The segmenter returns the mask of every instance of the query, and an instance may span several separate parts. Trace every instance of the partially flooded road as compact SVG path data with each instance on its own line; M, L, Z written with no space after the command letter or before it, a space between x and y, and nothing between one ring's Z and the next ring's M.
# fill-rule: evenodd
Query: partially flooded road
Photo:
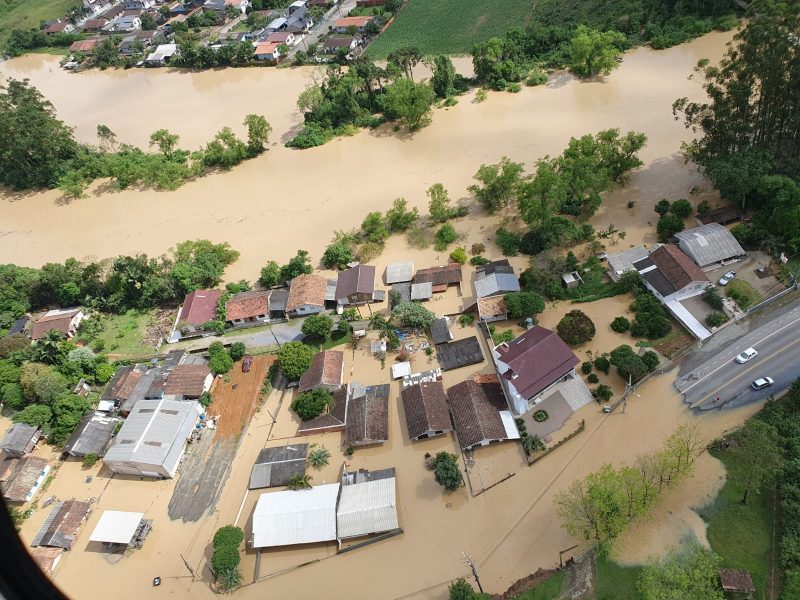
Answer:
M275 129L270 151L231 170L194 181L173 192L90 192L89 197L61 206L58 191L30 194L1 193L0 260L35 267L47 261L142 252L159 254L183 239L200 237L230 242L243 256L229 271L228 277L254 279L267 259L287 260L301 246L318 258L335 230L356 227L368 211L387 209L398 195L423 209L427 204L426 190L434 181L444 183L454 200L464 197L479 165L495 162L505 155L530 167L537 158L562 152L569 138L611 127L646 132L650 141L641 155L646 164L633 175L629 187L612 193L593 221L600 228L611 222L627 232L626 244L655 238L653 203L663 197L685 197L695 185L707 190L711 186L676 153L688 133L671 115L671 103L679 96L697 97L703 93L699 83L686 79L699 58L720 59L731 33L713 33L691 43L660 52L642 48L629 52L620 68L603 81L581 82L559 75L547 87L525 88L520 94L490 93L487 101L475 104L472 92L460 98L458 106L434 111L432 125L412 135L385 128L335 140L321 148L299 151L282 146L301 121L295 98L320 73L314 69L231 69L181 74L166 70L94 71L73 75L58 68L57 58L37 55L14 59L0 65L0 76L30 79L54 104L61 119L74 126L79 140L93 143L97 124L105 124L116 132L120 141L146 146L149 133L163 126L179 134L184 147L197 148L226 124L239 131L245 113L263 113Z

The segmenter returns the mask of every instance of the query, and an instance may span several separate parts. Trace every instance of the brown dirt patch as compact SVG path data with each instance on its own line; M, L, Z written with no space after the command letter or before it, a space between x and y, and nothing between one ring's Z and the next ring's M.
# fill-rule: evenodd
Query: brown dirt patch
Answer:
M155 347L159 344L160 340L170 332L175 319L176 309L156 309L153 314L147 325L142 340L142 344Z
M680 327L673 325L673 331L664 338L664 341L655 345L654 349L669 359L673 356L680 350L690 345L695 341L693 337Z
M208 409L209 416L218 416L217 427L217 437L233 437L240 434L245 423L250 420L257 406L264 380L276 357L269 355L254 356L249 373L243 373L241 367L241 361L236 362L227 375L228 381L218 377L212 390L212 396L213 400Z
M491 595L492 600L509 600L517 597L523 593L537 586L556 572L556 569L545 569L539 568L536 572L523 578L518 580L508 588L506 592L501 595Z

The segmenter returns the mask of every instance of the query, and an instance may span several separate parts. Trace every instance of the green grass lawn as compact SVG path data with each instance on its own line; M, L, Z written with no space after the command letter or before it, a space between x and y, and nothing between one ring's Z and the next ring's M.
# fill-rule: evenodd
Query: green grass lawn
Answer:
M152 317L151 313L147 311L138 311L132 310L122 315L105 315L94 317L101 319L104 328L91 340L90 347L96 348L98 340L102 340L102 351L108 353L112 359L151 357L155 352L155 347L144 345L143 340L147 327L151 321ZM78 339L85 339L79 334Z
M445 54L468 54L475 44L496 36L500 36L513 27L524 27L532 13L534 3L521 0L408 0L406 5L386 31L369 46L368 55L375 59L385 58L392 51L402 46L416 45L424 55Z
M564 572L559 570L534 588L516 597L517 600L554 600L560 594L564 578Z
M597 600L640 600L640 596L635 586L636 581L643 568L639 567L624 567L607 558L597 558L597 572L595 584Z
M25 29L38 28L41 22L51 19L62 18L69 9L80 4L78 0L1 0L0 5L0 47L4 47L12 29Z
M303 339L303 343L316 348L321 351L329 349L349 343L353 332L342 333L335 329L334 329L330 340L326 341L322 338L314 336L307 336Z
M750 570L756 590L755 598L760 600L768 598L767 590L771 533L774 526L774 516L771 491L765 491L757 494L751 491L746 505L742 503L744 471L735 454L723 451L712 451L712 455L724 462L727 472L726 482L712 506L701 511L701 515L708 524L708 538L713 550L722 557L722 567Z
M734 279L727 285L725 292L728 297L733 297L740 307L744 310L758 303L761 299L761 294L748 282L741 279Z

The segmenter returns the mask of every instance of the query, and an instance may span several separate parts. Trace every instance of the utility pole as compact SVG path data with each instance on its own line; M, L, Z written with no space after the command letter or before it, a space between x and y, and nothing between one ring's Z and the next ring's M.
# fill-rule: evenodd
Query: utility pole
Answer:
M476 567L470 556L462 552L462 554L467 564L471 569L474 578L479 589L480 593L484 593L483 589L480 582L478 572Z

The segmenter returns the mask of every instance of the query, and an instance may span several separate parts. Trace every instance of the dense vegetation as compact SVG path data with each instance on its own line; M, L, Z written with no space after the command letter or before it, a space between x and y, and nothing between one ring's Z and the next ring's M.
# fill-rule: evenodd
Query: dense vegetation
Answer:
M130 145L118 143L115 135L107 126L98 126L99 147L83 146L76 141L70 128L58 119L52 104L27 82L13 79L0 88L0 183L16 190L59 187L69 199L80 197L92 182L100 178L109 178L112 188L121 189L136 186L168 190L174 190L191 178L199 176L214 168L227 169L264 151L271 128L263 116L247 114L244 123L248 130L248 141L238 139L229 127L225 127L201 150L190 152L177 147L179 137L164 129L157 130L150 136L150 144L160 151L152 154Z
M687 127L703 135L686 146L687 154L705 169L722 196L742 208L755 211L751 224L735 226L734 233L746 247L760 247L774 254L800 252L800 115L796 109L800 99L800 4L793 2L776 2L772 0L755 0L748 8L753 17L736 36L720 66L711 66L707 60L700 61L697 71L705 78L704 87L710 98L709 102L690 102L686 97L675 101L674 112L684 117Z
M51 19L63 19L65 14L80 14L81 4L78 0L4 0L0 5L0 51L5 49L7 40L14 30L27 30L40 27L41 23Z
M212 544L213 548L211 559L211 566L215 579L216 584L222 592L232 592L242 584L242 577L239 567L240 560L239 547L244 539L244 533L242 529L235 526L230 525L219 528L215 533Z

